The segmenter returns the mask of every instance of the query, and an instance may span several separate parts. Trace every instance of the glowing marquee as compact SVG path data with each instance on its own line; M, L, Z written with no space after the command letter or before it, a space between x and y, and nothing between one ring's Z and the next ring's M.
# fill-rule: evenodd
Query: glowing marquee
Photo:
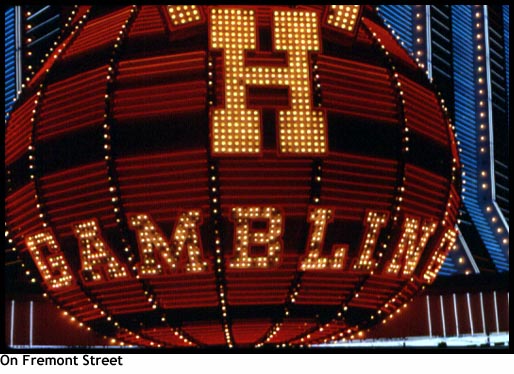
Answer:
M247 108L247 86L289 86L290 96L290 110L280 110L278 114L279 150L281 154L299 154L322 155L327 152L327 126L323 110L313 108L309 61L309 52L320 51L320 41L317 15L313 12L297 11L274 11L273 16L274 50L287 52L288 67L260 66L246 66L245 61L245 51L255 50L257 46L255 11L246 9L212 9L210 16L210 49L222 49L224 55L225 93L225 107L213 109L211 113L211 148L214 155L243 154L258 154L262 149L262 136L260 111Z
M177 272L203 272L212 267L203 258L203 250L200 238L199 227L201 223L200 210L189 210L179 214L170 242L166 240L152 218L145 214L129 215L130 228L134 230L138 241L140 261L137 267L142 278ZM234 224L234 247L229 266L234 269L271 269L280 267L283 250L284 216L279 208L253 206L249 207L233 207L231 217ZM93 219L74 225L77 238L81 263L80 276L83 283L89 284L131 277L125 265L116 258L98 229L97 221ZM348 244L334 244L331 256L322 256L327 225L331 222L335 209L326 207L311 207L308 216L310 227L305 256L299 261L298 268L303 271L345 271L346 264L349 248ZM72 286L75 281L68 263L51 230L47 229L26 239L27 247L46 285L53 290ZM409 278L418 264L420 255L436 228L435 223L425 220L421 226L418 218L406 217L392 259L386 263L384 274L392 273L402 278ZM377 238L385 220L386 213L369 211L363 222L364 233L353 268L369 272L376 270L380 262L371 260L377 244ZM456 237L454 229L448 229L442 237L423 276L430 283L435 277L448 250L453 247ZM266 246L266 256L252 255L252 247ZM254 228L254 222L264 223L265 228Z
M29 84L29 97L35 89L40 97L17 104L7 126L10 143L6 201L8 241L28 265L25 273L34 283L40 282L52 300L82 323L121 342L140 346L299 345L351 337L403 307L423 285L434 280L456 238L459 168L457 149L438 101L412 63L373 15L373 7L354 5L299 6L224 5L129 6L105 11L80 6L81 21L57 58L57 67L66 69L85 56L105 57L107 75L90 59L70 75L46 74L44 69ZM70 156L69 162L59 165L50 158L35 158L42 143ZM442 157L436 167L412 148L431 145ZM80 136L95 152L85 159L79 149L66 152ZM81 88L96 77L99 95L89 95ZM424 141L426 125L438 133L438 143ZM92 107L91 120L78 114L83 106ZM416 111L418 104L427 125L418 123ZM405 108L415 94L425 99ZM367 136L375 138L365 147L358 147ZM142 39L149 41L148 48L136 49ZM391 149L373 148L374 144L391 144Z

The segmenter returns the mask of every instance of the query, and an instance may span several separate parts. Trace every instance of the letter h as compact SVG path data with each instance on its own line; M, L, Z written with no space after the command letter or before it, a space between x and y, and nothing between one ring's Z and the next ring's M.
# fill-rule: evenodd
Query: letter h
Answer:
M223 49L224 56L225 98L225 107L211 109L211 150L214 155L241 154L258 154L262 149L262 137L260 113L256 110L247 108L246 87L250 85L263 86L285 86L290 88L290 110L278 110L278 134L280 154L289 154L324 155L327 151L327 129L325 116L323 110L313 108L309 61L309 51L320 51L318 23L316 13L301 11L275 11L273 17L274 48L278 51L287 51L288 67L264 66L245 66L245 50L256 50L256 23L254 10L245 9L223 9L213 8L210 15L210 49Z

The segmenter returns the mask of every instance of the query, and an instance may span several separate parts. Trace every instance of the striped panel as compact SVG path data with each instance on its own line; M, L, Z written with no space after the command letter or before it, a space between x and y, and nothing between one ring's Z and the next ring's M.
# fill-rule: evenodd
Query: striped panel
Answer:
M11 109L15 98L17 94L16 73L17 75L16 50L16 16L15 8L13 6L4 8L4 87L4 91L5 113L8 113ZM6 114L6 118L8 118L8 114Z
M155 348L160 344L151 339L150 336L145 334L139 333L134 333L131 331L124 329L119 329L116 334L116 340L122 342L127 345L131 346L142 347L151 347Z
M136 19L132 25L128 34L129 38L145 37L149 37L155 35L159 35L165 32L163 19L157 6L149 6L145 5L141 7Z
M447 203L447 192L449 183L447 179L410 164L406 164L405 169L405 182L404 184L405 190L401 207L405 214L415 216L421 216L424 218L431 218L438 221Z
M386 211L390 210L394 195L396 182L397 165L396 161L339 153L332 153L324 163L321 192L322 201L324 205L337 207L335 214L335 219L361 221L366 209L382 210Z
M405 118L408 120L407 125L410 129L421 134L426 137L430 138L441 144L448 145L449 141L448 129L437 101L434 93L400 74L398 79L401 84L401 88L404 93L404 100Z
M296 337L304 332L313 328L317 325L317 321L312 319L302 319L288 318L281 324L278 331L269 342L271 344L277 344L282 342L286 342Z
M97 51L114 45L118 33L122 30L122 26L129 16L132 7L124 7L123 9L113 12L86 22L84 28L80 30L78 36L70 47L64 52L63 57L64 60L80 56L89 55Z
M287 295L289 287L296 272L298 256L285 253L282 257L282 263L278 269L262 270L251 269L242 271L239 269L235 270L227 269L225 272L225 277L228 290L227 295L228 301L230 305L261 305L284 304Z
M36 202L35 198L36 192L34 183L31 182L13 193L9 195L5 198L5 212L8 219L10 231L16 233L14 238L18 243L16 244L21 244L22 238L36 233L43 229L42 224L43 223L39 217L39 212L36 206ZM22 247L26 247L24 243Z
M380 44L384 45L386 50L392 55L399 59L402 63L408 66L409 68L417 70L418 69L417 64L413 61L412 57L408 55L407 51L399 45L397 40L384 28L380 27L368 18L363 17L362 22L372 33L376 34L376 38L379 39Z
M185 209L201 209L204 213L208 212L209 203L208 194L207 155L205 149L185 152L174 152L132 157L122 157L117 160L117 171L125 212L134 214L143 212L151 216L157 223L170 225L175 222L177 215Z
M51 295L63 309L80 321L85 322L92 321L104 317L101 313L101 308L95 308L89 297L85 294L79 286L74 286L61 291L52 291Z
M272 320L251 320L253 319L238 320L236 319L232 321L232 333L236 344L245 345L252 345L265 335L266 332L268 331L272 324Z
M205 71L205 51L195 52L168 55L124 61L120 62L117 82L119 89L115 91L114 106L114 118L119 121L155 118L165 121L166 117L178 113L203 111L206 107L206 97L207 93Z
M413 53L413 41L414 43L413 32L412 18L413 9L412 5L381 5L379 7L378 13L385 21L386 25L390 24L400 37L400 43L406 48L409 53Z
M76 223L93 218L97 218L102 229L112 228L116 225L109 192L106 168L104 162L99 162L47 175L41 178L41 189L43 198L46 202L45 206L57 235L73 236L72 223Z
M171 328L165 327L159 327L155 328L149 328L141 330L141 334L148 338L156 342L172 347L190 347L192 344L187 343L178 336L180 336L178 332L174 332ZM140 343L136 341L136 345Z
M79 21L83 19L82 17L91 10L91 6L89 5L80 5L82 6L78 6L71 22L69 23L73 26L75 26L77 25Z
M396 104L393 90L391 86L388 74L385 68L354 61L323 55L319 55L318 61L320 80L323 92L323 105L333 111L360 118L389 123L398 123Z
M15 111L12 114L5 130L5 164L8 166L21 157L27 151L28 147L31 143L32 129L32 124L31 119L36 106L35 102L36 96L34 95L27 100Z
M105 104L104 97L106 93L106 82L107 64L100 67L49 85L44 97L40 113L40 120L37 127L37 136L39 140L43 140L79 130L85 127L100 126L103 124L103 116L105 112Z
M449 203L450 205L447 210L448 214L447 218L448 222L457 222L459 215L460 201L460 197L458 192L453 184L452 184L450 188L450 192L451 198L450 196Z
M296 4L295 9L300 10L313 12L317 13L319 18L318 18L321 22L323 13L325 11L325 7L324 5L320 5L310 4L308 5L297 5Z
M309 338L304 337L303 334L296 339L291 342L293 344L304 344L322 340L326 336L334 336L335 339L340 331L345 330L350 326L345 322L340 320L336 320L331 322L328 326L326 325L321 329L317 329L308 334ZM304 341L301 341L303 337Z
M350 307L375 310L389 301L397 292L401 290L405 282L405 281L398 278L392 278L387 276L373 275L368 278L363 286L359 291L358 295L354 296L348 305Z
M152 306L147 300L143 286L138 279L126 279L114 280L100 284L91 283L88 287L91 293L101 306L112 315L116 315L134 313L142 313L152 311Z
M182 330L189 335L194 339L202 344L209 345L226 345L226 343L221 324L218 324L216 320L216 322L205 322L199 321L192 324L186 323L182 326Z
M168 309L175 309L198 308L216 307L218 304L218 297L215 286L216 284L212 266L210 266L211 270L196 274L183 273L179 274L160 276L154 279L150 278L147 280L151 285L159 301L159 305L163 308Z
M265 150L262 158L237 159L233 158L219 160L219 173L221 200L224 206L245 206L249 205L270 206L275 206L283 208L286 217L305 216L311 188L311 173L312 169L310 160L289 158L277 158L274 150Z
M339 305L351 295L354 290L356 285L359 281L359 277L346 272L336 271L309 271L304 273L302 280L302 286L295 303L299 305Z

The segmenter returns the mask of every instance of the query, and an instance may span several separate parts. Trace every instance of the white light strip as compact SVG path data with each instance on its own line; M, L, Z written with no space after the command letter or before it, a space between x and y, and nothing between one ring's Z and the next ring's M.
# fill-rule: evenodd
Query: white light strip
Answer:
M469 317L471 331L471 335L474 335L473 321L472 316L470 301L470 297L469 293L466 293L467 297L467 302Z
M497 300L496 291L493 292L494 302L495 314L496 330L498 334L499 332L499 322L498 313Z
M504 226L504 228L509 234L509 226L501 210L496 201L496 199L494 199L493 202L493 204L496 210L498 215ZM509 259L507 256L507 261L509 261Z
M16 63L15 67L16 73L16 98L20 97L19 96L19 92L21 91L22 87L23 80L22 75L22 42L21 37L22 35L21 6L14 6L15 14L15 57Z
M391 338L370 339L362 340L356 340L315 346L321 348L354 347L417 347L438 347L442 342L446 343L448 347L460 347L483 346L497 344L501 344L507 348L509 345L509 333L501 333L488 336L481 334L471 336L464 334L459 337L449 337L445 338L437 337L432 338L428 337L414 336L401 339Z
M492 201L495 201L495 187L494 164L494 138L492 116L492 89L491 85L490 58L489 33L488 32L488 18L487 5L483 5L483 27L484 31L485 53L486 72L487 94L488 113L489 137L489 145L490 167L491 193Z
M425 30L426 28L426 61L427 65L428 77L430 79L432 79L432 61L431 40L431 23L430 16L431 12L430 9L430 5L426 5L425 7L426 23Z
M453 298L454 312L456 327L456 336L459 336L459 325L457 309L457 304L456 295L457 294L453 293Z
M32 346L33 344L33 301L30 301L30 312L29 329L30 333L29 338L29 346Z
M12 348L14 341L14 327L15 309L15 302L13 299L11 302L11 311L10 330L10 345Z
M463 236L460 231L461 230L457 230L460 241L468 259L472 266L475 273L475 274L479 274L480 272L478 267L467 244L464 237Z
M427 294L426 298L427 304L427 312L429 328L429 336L432 337L432 328L431 321L430 306L429 297Z
M444 310L443 301L443 297L444 296L440 295L440 303L441 313L442 321L443 333L443 337L446 337L446 332L445 319Z
M491 78L490 55L489 35L488 28L488 5L483 5L483 18L485 49L486 75L487 89L488 119L489 143L490 180L491 190L491 200L499 217L503 224L505 230L509 233L509 226L501 210L496 202L495 174L494 157L494 138L493 123L492 100L492 87ZM507 262L509 261L508 252L504 252Z
M480 293L480 298L481 310L482 322L483 332L485 335L486 331L485 316L484 310L483 299L483 295L481 291Z

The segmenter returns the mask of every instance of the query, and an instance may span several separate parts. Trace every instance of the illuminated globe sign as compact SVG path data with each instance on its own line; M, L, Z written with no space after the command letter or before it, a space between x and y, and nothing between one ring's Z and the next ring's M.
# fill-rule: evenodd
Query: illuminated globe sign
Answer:
M6 200L7 234L24 262L30 280L41 283L49 297L79 324L113 338L120 344L160 347L246 347L308 345L355 337L396 315L424 285L432 282L456 239L460 167L453 133L444 108L422 72L384 27L372 7L355 5L302 6L177 6L75 7L58 42L40 71L28 83L9 120L6 132L7 195Z

